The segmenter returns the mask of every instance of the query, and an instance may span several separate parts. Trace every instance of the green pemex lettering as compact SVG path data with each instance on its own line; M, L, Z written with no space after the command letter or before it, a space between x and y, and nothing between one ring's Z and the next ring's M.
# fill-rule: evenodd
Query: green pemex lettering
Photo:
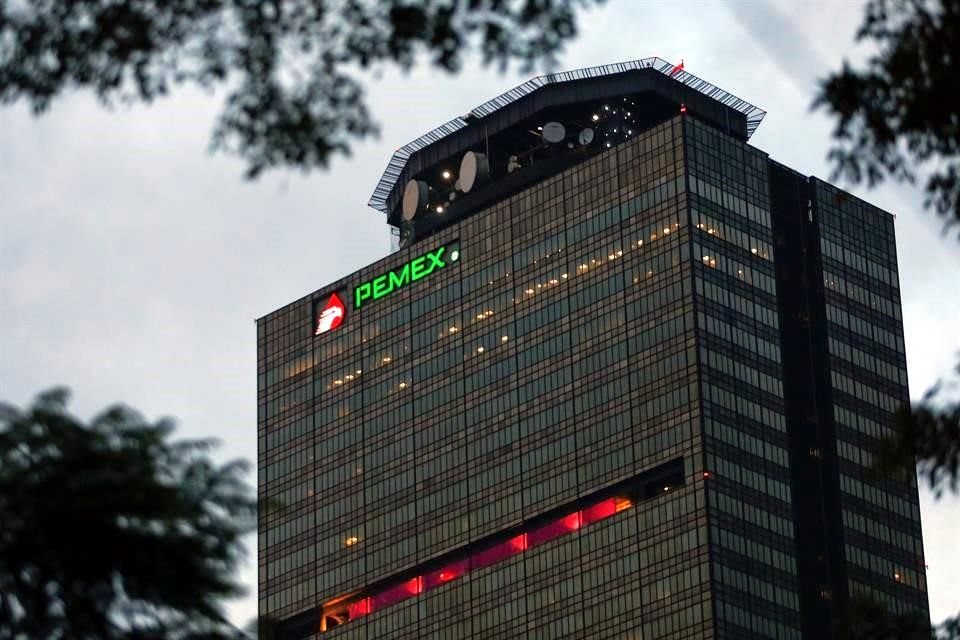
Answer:
M410 281L410 270L411 268L410 263L406 263L401 269L390 272L389 276L390 284L390 289L391 291L404 285Z
M365 301L378 299L392 293L401 287L425 277L448 265L442 259L448 247L443 246L418 257L405 264L399 268L376 277L369 282L365 282L357 286L354 291L355 308L360 308ZM454 246L451 260L455 261L459 253L458 249Z

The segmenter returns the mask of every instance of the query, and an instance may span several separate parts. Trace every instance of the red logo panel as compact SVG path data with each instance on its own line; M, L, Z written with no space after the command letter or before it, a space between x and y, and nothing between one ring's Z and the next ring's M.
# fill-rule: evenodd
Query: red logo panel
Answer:
M316 322L315 335L319 335L335 329L341 325L345 316L345 308L342 302L335 292L333 293L322 310L317 313Z

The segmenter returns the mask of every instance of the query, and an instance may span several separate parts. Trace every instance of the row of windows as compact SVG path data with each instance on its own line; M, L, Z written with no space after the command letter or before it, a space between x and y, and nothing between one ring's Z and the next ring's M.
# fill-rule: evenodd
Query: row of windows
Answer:
M737 347L752 355L758 356L776 365L780 362L780 350L778 344L760 337L756 331L747 331L732 325L711 315L700 312L698 315L700 328L708 334Z
M691 192L722 207L730 212L741 216L748 220L765 228L770 228L770 214L768 210L734 194L727 190L713 184L691 172L689 179ZM767 188L765 184L762 190L765 194Z
M705 402L712 402L729 411L740 415L755 422L767 425L781 432L786 432L785 420L782 413L768 407L752 401L743 397L738 394L711 384L703 384L703 397Z
M787 589L759 578L731 568L721 563L717 567L717 577L719 582L744 593L749 593L752 597L762 599L788 609L799 611L799 597L795 591Z
M719 270L734 279L753 286L767 293L776 295L776 278L765 269L761 269L759 265L750 265L718 253L718 249L711 247L708 243L694 240L693 256L705 267Z
M905 518L919 521L919 508L909 501L895 496L884 490L841 473L840 478L841 491L845 493L870 503L883 510L888 510Z
M782 620L774 620L755 612L750 612L726 602L720 601L717 605L717 612L718 620L731 623L746 632L746 634L736 629L731 637L747 637L751 634L759 634L769 638L775 638L779 640L800 640L801 634L798 628L784 624Z
M742 451L764 459L787 470L788 465L788 455L786 449L775 444L750 435L739 429L709 418L705 418L704 423L705 433Z
M696 209L691 209L691 215L692 225L701 232L713 237L730 243L759 258L766 260L772 260L772 245L732 225L718 220Z
M787 504L791 503L791 497L789 485L757 471L742 466L723 457L707 454L707 466L719 477L728 479L736 483L766 494L778 499Z
M851 410L845 407L834 404L834 418L837 423L861 433L865 434L875 439L885 439L893 436L895 432L888 420L881 422Z
M902 321L901 309L897 301L883 294L883 292L871 291L842 276L827 269L823 269L823 279L825 288L838 294L850 299L866 308L871 309L884 315L896 322Z
M891 383L905 388L907 384L906 368L896 365L865 351L850 345L833 337L828 337L828 348L830 353L841 358L867 372L884 377Z
M837 439L837 452L839 457L851 461L859 467L872 467L874 463L874 453L861 448L852 443L842 439Z
M720 491L710 491L709 495L711 506L724 513L732 516L735 521L750 524L767 529L787 539L793 539L793 525L792 521L773 514L768 511L745 502L738 497L732 496Z
M783 397L783 389L781 380L760 371L755 368L706 347L701 347L700 352L700 358L701 364L723 375L728 376L740 383L748 384L774 396Z
M697 278L697 291L707 300L717 303L725 309L730 309L747 318L753 319L765 326L775 330L779 328L779 320L777 310L762 303L758 300L752 300L726 287L720 286L712 282Z
M901 399L837 372L831 370L831 380L834 389L841 391L854 398L861 400L892 414L904 403Z
M874 601L883 603L888 611L901 615L909 613L915 613L919 610L926 612L926 598L925 594L921 596L923 602L915 602L903 597L903 593L899 593L896 597L884 589L879 589L872 585L868 585L856 579L849 579L848 586L851 596L857 596L866 597Z
M922 544L920 539L908 533L889 526L885 523L860 513L843 510L843 521L845 526L877 540L883 543L895 546L918 558L922 557Z
M845 548L847 560L895 583L903 584L911 587L921 589L925 588L922 577L919 573L913 570L899 565L868 550L846 543Z
M903 339L900 335L882 328L870 321L827 302L825 306L828 321L840 327L895 351L900 354L904 353L904 346Z
M324 628L366 615L417 595L425 590L436 589L469 573L474 587L481 591L502 595L506 584L525 582L528 587L534 587L538 578L548 583L544 590L528 590L526 604L531 609L542 609L556 601L565 599L580 591L581 575L573 572L573 563L580 555L579 538L567 536L580 528L609 518L631 507L633 502L627 497L613 497L596 502L587 507L514 536L505 542L483 547L464 558L453 559L442 568L428 572L411 580L407 579L347 605L336 604L324 614ZM617 569L620 574L634 574L638 569L635 554L618 555L624 566ZM520 554L525 562L507 561ZM587 588L599 586L601 582L588 581ZM510 597L506 601L516 603L518 599ZM559 543L547 544L558 538L562 538Z
M855 270L866 276L895 289L898 288L898 278L895 271L858 253L847 246L842 246L821 235L820 244L823 255L838 261L847 267ZM883 287L875 287L879 291L884 291Z
M749 539L725 528L714 525L711 530L714 542L721 547L754 561L762 563L791 576L797 576L797 561L794 555L772 547L753 539Z

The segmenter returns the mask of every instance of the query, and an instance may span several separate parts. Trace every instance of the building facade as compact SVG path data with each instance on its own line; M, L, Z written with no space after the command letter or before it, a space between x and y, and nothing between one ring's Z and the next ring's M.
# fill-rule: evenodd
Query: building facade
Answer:
M870 593L900 611L927 611L916 483L879 478L870 471L871 454L907 392L892 216L815 179L795 173L748 144L759 110L658 59L534 80L450 123L395 156L373 200L404 233L402 249L258 320L259 609L283 638L828 638L831 619L851 594ZM482 153L478 166L455 161L471 152Z

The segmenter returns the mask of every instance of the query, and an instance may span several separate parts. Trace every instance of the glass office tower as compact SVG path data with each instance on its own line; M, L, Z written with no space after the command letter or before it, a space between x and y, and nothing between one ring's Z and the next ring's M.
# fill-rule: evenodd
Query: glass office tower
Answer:
M746 143L764 112L661 60L650 59L533 79L397 151L371 201L401 233L400 250L258 320L259 608L281 638L829 638L830 619L850 594L868 592L898 609L927 612L916 484L875 477L870 471L870 453L887 430L892 409L907 398L892 217L832 187L788 170Z

